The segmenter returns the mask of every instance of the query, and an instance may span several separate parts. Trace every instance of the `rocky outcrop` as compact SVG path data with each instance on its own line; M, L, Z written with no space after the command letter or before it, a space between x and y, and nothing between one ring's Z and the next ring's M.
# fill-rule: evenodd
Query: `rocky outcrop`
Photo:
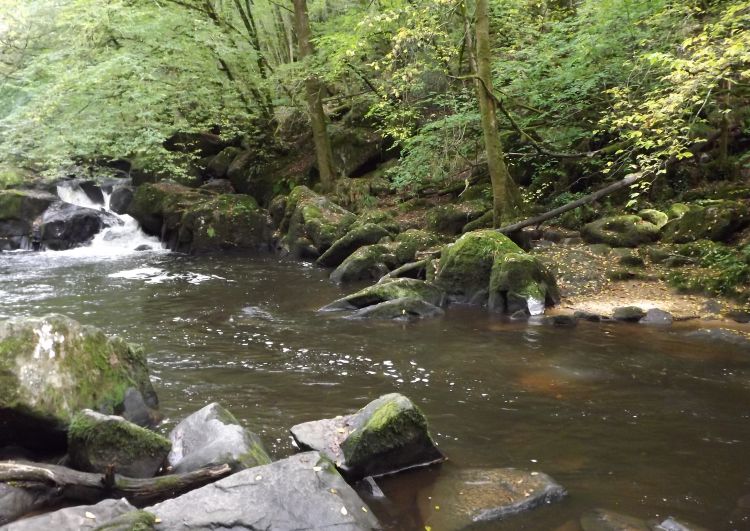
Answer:
M431 528L449 531L457 531L470 528L474 525L496 521L545 505L560 501L566 494L566 490L546 474L507 468L494 469L465 469L448 471L442 470L439 478L430 488L420 492L419 507L424 523Z
M635 215L622 215L611 217L606 217L584 225L581 230L581 234L585 241L592 243L603 243L615 247L636 247L640 245L651 243L659 239L660 231L658 226Z
M70 507L53 512L17 521L3 528L3 531L37 531L41 530L68 531L107 529L108 522L128 513L135 511L134 507L124 499L117 500L108 499L94 505Z
M19 318L0 322L0 446L15 445L41 450L64 449L66 444L65 430L74 414L80 410L87 408L110 414L118 414L128 418L130 414L126 407L125 398L130 389L134 389L151 411L150 421L154 419L154 409L158 407L157 398L149 379L146 357L142 349L117 337L108 337L101 329L83 325L63 315L52 314L41 318Z
M233 415L216 403L212 403L187 417L174 428L169 436L173 447L169 455L169 463L175 473L185 473L204 467L228 463L235 471L270 463L271 461L259 437L252 432L242 427Z
M95 235L104 228L118 225L122 223L120 219L108 212L79 206L59 201L50 206L44 213L40 219L39 226L42 244L47 248L53 250L64 250L84 244L93 239Z
M370 510L338 473L332 463L316 452L305 452L267 465L244 470L214 483L145 509L159 519L158 529L181 530L231 529L326 530L332 529L357 531L380 529L380 525Z
M251 251L268 250L270 243L270 221L266 212L260 208L252 197L239 194L215 194L208 190L197 190L169 182L162 182L154 184L144 184L138 188L128 211L141 225L147 233L160 236L171 249L196 254L223 251Z
M0 190L0 251L30 248L35 220L52 204L59 200L55 195L46 192L25 190Z
M350 479L389 474L412 468L431 465L445 460L443 454L438 450L429 433L426 417L406 396L394 393L382 396L367 405L355 414L299 424L290 429L295 441L303 448L316 450L331 460Z
M422 300L434 306L441 306L444 301L445 295L443 291L431 283L420 280L407 278L399 278L369 286L357 292L337 300L323 307L318 311L345 311L358 310L385 302L405 298Z
M80 412L73 417L68 430L68 454L72 467L82 471L105 473L109 466L114 466L117 473L128 477L146 478L155 476L164 463L171 448L170 441L154 432L131 423L119 416L105 415L87 409Z
M688 205L687 209L683 209L679 216L667 223L663 228L663 240L670 243L686 243L700 240L727 241L735 234L750 224L750 206L747 202L722 200L723 201L709 201Z

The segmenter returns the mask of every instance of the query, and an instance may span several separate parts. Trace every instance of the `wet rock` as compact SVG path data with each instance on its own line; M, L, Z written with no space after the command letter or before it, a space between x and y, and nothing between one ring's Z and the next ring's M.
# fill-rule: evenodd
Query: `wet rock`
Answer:
M637 322L641 320L647 314L644 310L638 307L634 306L628 306L624 307L618 307L613 310L612 318L617 321L632 322Z
M506 236L492 230L480 230L464 234L452 244L447 246L443 250L435 283L445 291L451 299L461 302L475 301L479 298L486 298L490 282L491 273L496 259L509 253L524 254L522 250Z
M124 514L135 511L134 507L124 499L117 500L107 499L94 505L70 507L53 512L17 521L3 528L3 531L37 531L41 530L68 531L93 530L106 523Z
M164 463L171 448L170 441L154 432L131 423L118 416L105 415L89 410L83 410L74 416L68 429L68 453L72 467L80 471L105 473L110 465L114 466L117 473L130 477L147 478L155 476Z
M641 318L639 322L642 324L659 325L672 325L674 318L670 313L660 309L652 308L647 311L644 317Z
M386 496L382 490L378 485L374 478L368 476L359 481L355 484L355 488L359 494L367 498L381 500L386 499Z
M134 189L129 186L119 186L113 190L110 199L109 208L114 212L121 215L127 213L129 207L134 197Z
M546 325L551 325L561 327L575 327L577 324L577 319L575 316L567 315L556 315L552 316L546 316L542 319L542 323Z
M87 197L92 203L103 206L105 201L102 188L96 181L88 179L73 179L71 180L63 181L58 184L58 186L68 186L72 188L79 188Z
M444 311L440 308L421 299L412 297L404 297L383 302L360 309L348 316L355 319L360 318L398 320L410 320L436 317L444 315Z
M229 180L225 179L215 178L217 179L212 179L199 187L203 190L208 190L220 194L234 194L235 190L233 186Z
M693 524L678 520L673 517L670 517L662 521L654 523L651 527L651 531L707 531L705 528L697 526Z
M745 324L746 323L750 323L750 311L746 310L738 309L736 310L732 310L726 313L725 316L730 319L736 322Z
M524 320L528 320L530 316L528 310L524 309L523 310L519 310L510 315L510 319L515 321Z
M433 529L448 530L463 530L477 524L496 521L561 500L566 494L565 489L544 473L530 472L509 468L496 469L464 469L443 473L433 486L419 494L419 506L425 525Z
M445 460L444 456L437 448L428 431L427 420L420 410L406 397L395 392L378 398L353 415L308 422L292 427L291 432L296 442L303 448L316 450L331 460L350 479L389 474L412 468L430 465Z
M55 195L46 192L27 190L0 190L0 251L30 248L30 241L32 237L34 222L50 205L59 200Z
M138 246L133 250L139 252L140 252L153 250L151 246L147 244L143 244Z
M318 265L325 267L335 267L341 264L348 257L358 249L365 246L378 243L382 238L389 235L388 231L378 225L370 223L361 225L357 225L350 230L341 238L335 241L317 260Z
M532 315L538 315L544 312L545 307L557 304L561 300L554 276L550 272L536 257L523 253L507 253L496 258L492 267L489 284L489 293L488 308L506 313L513 313L519 310L526 310Z
M344 260L330 275L330 279L337 283L343 283L364 280L376 280L380 278L398 265L397 259L392 249L385 245L377 244L361 247Z
M582 516L580 521L583 531L649 531L647 524L642 520L629 516L602 509L597 509L587 513Z
M65 431L71 418L79 410L89 408L108 414L124 413L126 391L132 387L140 392L148 408L153 410L158 407L158 400L149 379L146 357L142 349L117 337L108 337L98 328L83 325L63 315L52 314L41 318L19 318L0 322L0 447L11 444L42 450L65 448L66 440Z
M0 526L13 521L27 514L31 513L44 507L52 500L53 496L49 491L44 491L21 488L9 485L5 483L0 483Z
M353 294L349 295L321 308L319 311L343 311L359 309L396 299L407 298L417 298L435 306L441 306L444 299L444 292L430 282L406 278L397 278L390 281L369 286Z
M727 241L737 232L750 224L750 211L747 204L740 201L708 201L700 205L693 204L678 218L672 220L663 227L663 240L672 243L686 243L704 239L715 241Z
M370 510L338 473L333 465L317 452L306 452L266 465L244 470L214 483L145 509L160 519L159 529L201 530L212 529L270 529L282 531L304 530L359 530L380 529L380 525Z
M115 226L123 223L117 217L105 211L82 207L60 201L50 206L42 215L39 225L42 244L51 250L63 250L87 243L99 232L106 227Z
M580 310L576 310L573 315L575 318L591 322L600 322L603 317L598 314L591 312Z
M659 227L635 215L621 215L612 217L606 217L584 225L581 230L581 235L587 243L603 243L615 247L636 247L656 241L659 237Z
M241 426L234 416L217 403L212 403L187 417L174 428L169 436L172 443L172 449L168 457L170 465L175 473L185 473L204 467L228 463L235 471L267 464L271 461L260 439L257 435Z
M701 340L714 342L714 341L727 343L742 347L750 347L750 336L738 331L721 328L704 328L687 333L686 336L692 338Z

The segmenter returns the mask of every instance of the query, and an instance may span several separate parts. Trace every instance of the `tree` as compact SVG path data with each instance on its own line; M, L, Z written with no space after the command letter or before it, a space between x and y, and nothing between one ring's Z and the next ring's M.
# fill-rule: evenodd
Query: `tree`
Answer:
M327 132L326 119L322 103L322 86L316 75L310 71L305 78L305 90L309 117L311 125L321 184L324 190L331 190L335 177L331 145ZM313 50L306 0L294 0L294 13L300 60L310 59L313 54Z

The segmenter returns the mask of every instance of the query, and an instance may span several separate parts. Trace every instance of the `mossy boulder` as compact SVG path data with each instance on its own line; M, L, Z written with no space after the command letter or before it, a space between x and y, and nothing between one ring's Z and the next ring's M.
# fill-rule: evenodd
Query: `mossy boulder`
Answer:
M492 269L496 259L509 253L524 254L524 251L506 236L493 230L479 230L465 234L453 243L443 248L438 271L435 281L436 285L443 289L451 299L461 302L483 302L488 296L489 285Z
M612 318L617 321L632 322L637 322L646 316L646 312L638 306L626 306L624 307L618 307L613 309Z
M284 240L291 254L295 256L300 256L300 251L305 242L309 242L320 254L324 253L334 242L345 234L356 220L356 216L323 196L316 193L304 186L296 186L287 198L285 215L280 224L280 230L285 235Z
M419 229L409 229L397 235L395 239L396 244L395 253L399 263L404 264L415 260L417 253L434 247L440 244L441 239L437 234L427 231Z
M375 224L380 226L386 230L392 235L395 235L401 232L401 227L394 217L389 211L381 209L368 209L361 212L352 226L352 228L367 224Z
M444 298L444 292L433 284L425 281L407 278L399 278L369 286L357 292L342 298L320 309L320 311L340 311L355 310L379 304L388 301L405 298L416 298L436 306L442 305Z
M169 436L173 446L168 458L175 473L186 473L203 467L224 464L229 464L235 472L247 468L268 464L271 460L260 439L256 434L242 426L232 414L217 403L212 403L184 419L172 431Z
M221 179L225 177L232 163L243 151L239 148L231 146L226 148L216 155L211 158L206 167L205 173L209 178L216 179Z
M317 260L317 264L326 267L335 267L339 265L348 257L358 249L364 246L378 243L383 238L389 235L389 232L381 226L371 223L360 224L362 225L357 224L351 229L341 238L335 241Z
M475 200L454 204L450 204L440 205L433 208L428 212L426 217L428 229L435 232L453 235L460 234L465 225L481 217L488 210L489 206L483 200Z
M360 309L351 314L350 318L357 319L365 319L397 320L406 321L418 319L437 317L444 315L444 311L439 307L416 297L404 297L386 301Z
M750 206L747 202L735 201L707 201L700 204L693 204L679 217L668 222L663 228L663 240L670 243L685 243L705 239L715 241L727 241L735 234L750 224Z
M423 413L404 395L392 392L369 403L355 414L295 425L290 432L301 447L315 449L333 461L346 477L350 479L389 474L412 468L434 464L446 459L437 448L429 433L427 420Z
M381 244L362 246L344 260L330 275L331 280L338 283L343 283L364 280L375 280L380 278L394 268L398 266L398 263L393 246Z
M47 192L27 190L12 190L0 190L0 250L14 250L28 247L32 235L34 223L48 207L59 199L55 196Z
M115 529L131 531L145 531L150 528L138 527L127 528L107 527L103 524L111 522L126 514L136 511L135 507L129 503L125 498L117 500L113 499L106 499L94 505L82 505L64 508L59 510L22 519L12 523L2 528L3 531L37 531L41 530L56 531L74 531L106 529L110 531Z
M654 242L659 238L659 227L635 215L621 215L610 217L606 217L584 225L581 230L581 235L587 243L603 243L615 247L633 247Z
M660 229L669 221L669 216L665 213L655 209L645 209L638 212L638 216L642 219L649 222L653 224Z
M690 209L690 206L684 203L675 203L669 206L667 211L667 215L670 220L679 218Z
M511 314L521 310L526 310L532 315L538 315L543 313L546 306L551 306L560 302L560 296L554 276L536 257L523 253L508 253L496 258L491 271L489 286L489 297L488 308Z
M143 510L134 510L102 523L95 528L94 531L150 531L156 529L156 518L153 514Z
M465 224L461 230L462 233L471 232L477 230L489 228L493 227L494 220L494 216L492 210L489 210L476 219L472 221Z
M19 318L0 322L0 446L14 444L35 449L61 448L65 446L65 432L74 413L87 408L108 414L119 414L130 419L125 399L130 389L134 389L152 413L158 406L158 401L150 381L145 355L142 349L117 337L110 337L98 328L82 325L67 316L53 314L40 318Z
M75 415L70 424L68 432L68 454L72 467L79 470L89 472L105 473L110 465L115 467L116 472L125 476L141 478L154 477L165 462L171 447L169 440L154 432L127 421L122 417L102 414L86 409Z

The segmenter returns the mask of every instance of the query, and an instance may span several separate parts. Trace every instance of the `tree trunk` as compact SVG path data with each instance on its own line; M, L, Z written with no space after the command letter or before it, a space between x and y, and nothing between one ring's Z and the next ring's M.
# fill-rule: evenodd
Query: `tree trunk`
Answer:
M476 42L476 56L470 58L474 70L478 78L475 83L478 98L487 159L493 195L493 221L495 228L501 223L511 219L517 215L519 206L516 187L510 175L504 159L504 153L498 130L496 107L492 92L491 59L489 27L489 13L488 0L477 0L475 28ZM470 38L470 32L467 32L467 38Z
M321 85L315 74L309 73L305 81L305 89L308 108L308 113L310 118L321 184L324 190L330 190L335 177L331 145L327 133L326 120L322 104ZM313 54L313 48L310 39L310 28L306 0L293 0L295 23L298 41L299 59L303 60Z

